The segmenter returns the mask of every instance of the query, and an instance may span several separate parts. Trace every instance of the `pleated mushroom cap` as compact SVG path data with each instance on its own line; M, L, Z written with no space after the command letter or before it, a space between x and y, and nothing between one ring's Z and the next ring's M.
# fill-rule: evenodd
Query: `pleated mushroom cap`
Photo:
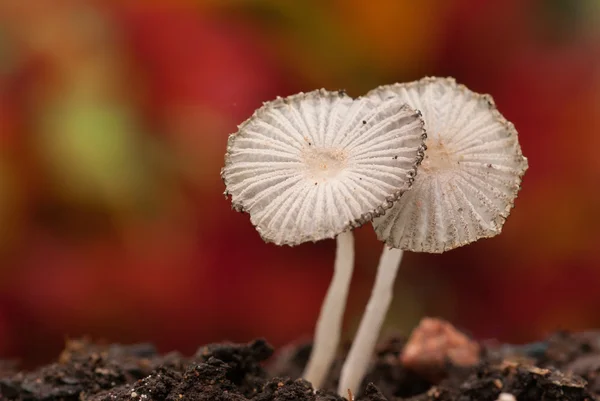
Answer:
M422 112L427 133L425 157L419 169L413 186L385 215L374 220L374 225L378 238L391 247L418 252L439 253L465 245L485 237L492 237L500 233L505 220L509 215L528 164L521 151L516 130L499 112L490 96L477 94L449 78L426 78L411 83L390 85L377 88L367 94L369 98L381 101L396 98L399 104L405 103Z
M250 213L251 221L265 241L279 244L296 245L304 242L332 238L347 230L361 225L384 213L411 185L418 165L423 156L425 133L420 113L404 104L394 101L375 102L365 98L353 99L343 93L319 90L282 98L266 103L241 125L238 132L230 136L221 176L226 186L226 196L231 196L233 209Z

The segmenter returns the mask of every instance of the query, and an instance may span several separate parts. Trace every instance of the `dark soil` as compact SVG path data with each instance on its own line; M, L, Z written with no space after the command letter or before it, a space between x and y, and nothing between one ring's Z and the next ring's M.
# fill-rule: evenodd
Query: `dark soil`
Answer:
M149 344L128 346L116 345L101 346L82 340L69 342L56 362L30 372L19 372L12 362L0 362L0 400L145 401L155 400L266 401L343 401L332 391L314 393L311 384L298 378L310 352L309 346L287 347L272 357L273 350L265 341L259 340L241 345L224 343L201 347L193 357L185 357L176 353L161 355ZM398 360L405 340L399 336L391 338L381 344L364 383L363 392L356 397L356 401L410 400L415 401L495 401L501 392L513 394L518 401L567 401L600 400L600 331L576 334L557 333L544 342L522 346L483 344L481 362L472 368L459 368L448 364L445 369L445 377L435 384L405 368ZM341 358L336 364L326 385L329 390L334 390L341 367Z

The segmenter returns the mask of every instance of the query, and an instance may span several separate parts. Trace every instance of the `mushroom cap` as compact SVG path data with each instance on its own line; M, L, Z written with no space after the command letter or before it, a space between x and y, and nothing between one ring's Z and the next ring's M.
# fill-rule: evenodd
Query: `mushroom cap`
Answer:
M471 243L481 238L492 237L500 233L505 220L509 215L528 164L522 153L514 126L501 115L490 96L474 93L451 78L428 77L411 83L381 86L368 93L367 97L381 101L397 98L398 103L406 103L422 112L427 133L425 157L419 169L411 190L404 194L385 215L374 220L373 224L378 237L390 247L419 252L439 253Z
M332 238L347 230L361 225L384 213L411 185L418 165L423 157L425 133L420 113L397 101L374 101L364 98L354 100L342 92L332 92L323 89L267 102L239 127L239 131L229 137L224 169L220 172L227 189L224 195L232 197L232 206L235 210L249 212L251 220L264 240L278 244L297 245L304 242Z

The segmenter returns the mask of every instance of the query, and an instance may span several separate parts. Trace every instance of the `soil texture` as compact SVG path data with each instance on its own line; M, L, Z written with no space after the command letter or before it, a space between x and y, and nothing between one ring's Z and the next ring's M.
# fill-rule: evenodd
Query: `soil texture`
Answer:
M150 344L124 345L98 345L86 340L71 340L55 362L32 371L21 371L13 361L0 362L0 400L55 401L180 401L184 400L231 401L344 401L335 391L344 355L337 360L323 390L314 392L311 384L299 378L310 353L310 345L287 346L277 352L263 339L244 344L221 343L201 347L194 356L186 357L177 353L161 354ZM468 349L478 352L477 358L431 357L432 349L419 361L413 348L409 359L403 357L403 349L412 340L394 335L379 344L360 393L355 395L355 401L493 401L513 398L518 401L600 401L600 332L568 333L560 332L542 342L520 346L501 344L491 342L471 344ZM450 355L461 355L453 344ZM461 344L466 341L460 340L447 343ZM471 364L456 364L467 359Z

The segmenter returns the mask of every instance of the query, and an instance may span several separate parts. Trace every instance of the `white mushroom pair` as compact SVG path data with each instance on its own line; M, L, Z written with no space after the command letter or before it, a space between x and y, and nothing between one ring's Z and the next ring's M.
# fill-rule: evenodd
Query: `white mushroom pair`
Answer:
M355 394L367 369L382 324L392 298L392 288L403 250L423 252L441 252L499 233L516 197L527 163L521 152L514 127L499 114L490 97L475 94L451 79L427 78L417 82L380 87L355 101L341 92L316 91L266 103L230 137L222 175L235 210L249 212L251 220L265 241L290 245L336 237L338 243L333 277L317 323L313 349L304 377L319 389L328 372L339 342L343 315L354 262L352 229L372 220L379 239L386 243L380 262L373 291L350 352L342 370L338 392L344 396L349 389ZM423 158L424 138L428 149Z

